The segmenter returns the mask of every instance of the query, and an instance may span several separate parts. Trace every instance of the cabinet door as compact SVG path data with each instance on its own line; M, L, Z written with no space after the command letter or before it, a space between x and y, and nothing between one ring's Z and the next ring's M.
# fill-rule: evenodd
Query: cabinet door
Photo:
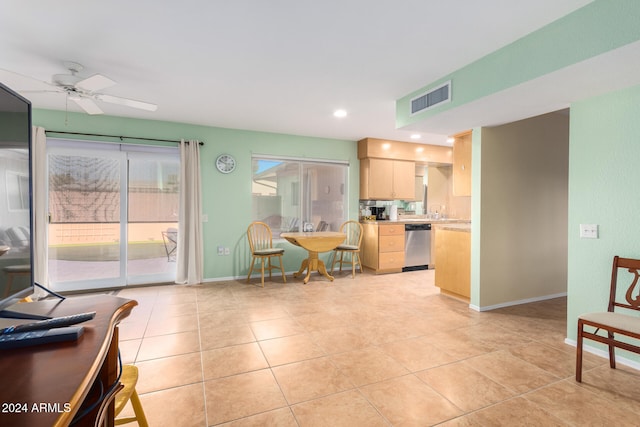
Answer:
M379 269L382 270L397 269L401 269L404 265L404 252L386 252L380 254L379 265Z
M378 159L370 158L369 161L369 181L368 195L370 199L377 199L388 200L393 199L393 182L394 160Z
M393 188L392 193L393 199L411 200L415 200L415 162L407 161L401 161L395 160L393 163Z
M382 236L382 234L379 238L379 253L390 252L404 252L404 236Z

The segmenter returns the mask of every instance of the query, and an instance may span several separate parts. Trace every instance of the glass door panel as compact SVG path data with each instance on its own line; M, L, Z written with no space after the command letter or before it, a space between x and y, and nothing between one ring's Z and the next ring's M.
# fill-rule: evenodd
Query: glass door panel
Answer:
M179 172L179 160L174 156L166 156L135 153L128 153L128 245L127 251L128 283L153 283L174 281L176 270L176 250L179 204L178 180Z
M49 211L50 215L49 234L49 279L53 289L62 290L71 290L81 288L120 286L124 284L121 262L122 256L120 245L122 229L120 225L121 215L121 188L122 182L121 163L122 153L103 153L99 156L73 154L62 150L49 155Z

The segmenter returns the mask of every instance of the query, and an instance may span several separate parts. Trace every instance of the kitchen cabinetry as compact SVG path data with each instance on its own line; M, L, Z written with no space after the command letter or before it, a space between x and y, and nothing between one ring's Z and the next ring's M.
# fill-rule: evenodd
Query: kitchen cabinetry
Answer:
M415 196L415 162L402 160L383 159L375 158L365 158L360 161L360 199L383 200L414 200Z
M404 265L404 241L405 237L404 230L404 224L393 224L363 223L363 230L362 255L362 264L366 267L372 269L376 274L387 273L401 272Z
M470 131L454 136L455 139L453 145L453 190L452 192L454 196L471 196L471 147L472 135Z
M469 229L465 227L458 229L454 227L444 226L437 226L435 229L435 256L437 260L437 266L435 269L435 285L441 288L441 292L469 300L470 296L470 284L471 244L471 234Z
M371 158L376 158L402 160L406 160L423 163L423 164L432 163L451 164L452 158L452 148L438 145L421 144L372 138L366 138L358 141L358 159Z

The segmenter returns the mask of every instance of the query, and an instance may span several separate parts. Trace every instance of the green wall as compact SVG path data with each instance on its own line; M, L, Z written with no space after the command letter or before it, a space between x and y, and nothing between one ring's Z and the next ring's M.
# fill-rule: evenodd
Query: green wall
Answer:
M576 340L577 316L582 313L594 311L606 311L613 255L640 259L640 199L637 194L640 181L640 141L640 85L632 88L572 104L570 123L568 249L568 315L567 336L572 340ZM599 224L599 239L579 239L579 224ZM630 357L636 361L640 361L639 357ZM596 346L593 342L585 343ZM621 355L625 352L617 350Z
M357 143L353 141L327 139L201 126L179 123L144 120L107 116L91 116L84 114L45 110L33 110L33 124L49 130L105 134L167 139L196 139L206 142L201 151L201 160L203 199L203 214L208 214L208 222L203 224L204 254L204 279L209 280L246 276L250 260L245 230L251 221L251 158L252 154L349 161L349 218L358 219L359 177L359 162L357 156ZM280 245L286 249L284 260L286 271L296 271L307 253L283 241ZM215 158L222 153L234 155L238 163L236 170L227 176L215 170ZM217 246L230 247L231 256L217 256ZM74 138L89 140L118 140L103 138L78 136ZM50 134L51 138L60 136L56 134Z
M397 100L396 105L396 127L401 128L468 103L577 63L633 42L640 40L640 26L638 22L640 15L640 0L597 0L584 7L496 51ZM420 113L410 116L410 99L449 80L453 81L451 102Z

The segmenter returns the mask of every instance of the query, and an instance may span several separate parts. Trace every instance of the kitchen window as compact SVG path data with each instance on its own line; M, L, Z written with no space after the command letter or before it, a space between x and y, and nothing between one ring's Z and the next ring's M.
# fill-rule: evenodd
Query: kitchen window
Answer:
M305 159L279 158L267 156L253 156L252 161L252 220L266 222L271 228L275 238L278 238L281 232L296 231L337 231L342 223L347 220L348 180L348 170L349 166L347 162Z

